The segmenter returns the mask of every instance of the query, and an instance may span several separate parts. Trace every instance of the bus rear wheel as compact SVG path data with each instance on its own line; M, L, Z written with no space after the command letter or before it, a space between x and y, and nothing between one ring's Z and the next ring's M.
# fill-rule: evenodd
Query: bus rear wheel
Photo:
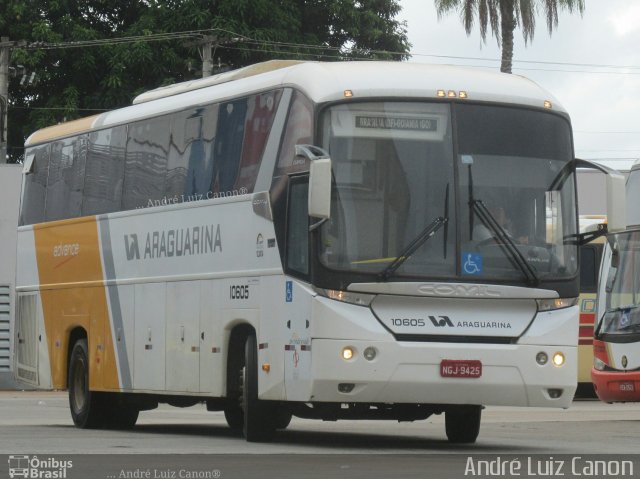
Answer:
M273 438L276 428L276 424L277 402L258 400L258 369L257 346L256 337L252 334L247 337L245 344L245 362L243 370L242 385L242 407L244 415L243 427L243 431L245 439L250 442L266 442Z
M463 406L457 406L450 409L445 412L445 427L448 440L452 443L464 444L474 443L479 435L481 419L482 406L472 405L465 405Z
M102 426L104 407L104 403L99 393L94 393L89 390L89 374L88 345L86 339L80 339L74 343L69 364L68 379L68 386L70 410L73 421L76 426L80 428L96 428Z

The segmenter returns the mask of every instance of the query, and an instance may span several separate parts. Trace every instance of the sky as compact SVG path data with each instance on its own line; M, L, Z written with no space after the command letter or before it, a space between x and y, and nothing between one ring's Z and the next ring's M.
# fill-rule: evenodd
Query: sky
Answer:
M640 160L640 0L585 0L585 10L583 16L561 12L557 29L549 37L545 18L540 14L536 19L536 31L533 41L525 46L521 31L516 29L514 40L514 64L513 73L530 78L551 93L569 113L573 125L575 150L577 158L595 160L617 169L628 169L636 160ZM410 61L419 62L454 64L499 70L501 53L494 38L488 33L487 42L483 43L477 26L468 37L456 11L438 20L433 0L398 0L403 10L397 18L406 21L412 57Z

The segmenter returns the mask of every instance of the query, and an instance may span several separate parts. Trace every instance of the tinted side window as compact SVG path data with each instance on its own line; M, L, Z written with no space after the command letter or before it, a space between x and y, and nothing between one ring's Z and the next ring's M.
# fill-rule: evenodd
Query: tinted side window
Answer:
M313 133L313 105L305 96L298 92L295 92L293 101L288 115L285 133L280 152L276 169L275 176L280 176L297 172L308 171L309 167L306 161L295 162L300 160L295 157L295 145L300 144L308 144L312 143Z
M50 151L50 159L48 181L47 185L46 220L51 221L81 216L81 210L85 172L85 166L88 147L88 138L86 134L81 136L57 141L52 143Z
M229 102L222 103L219 108L216 136L214 144L212 188L213 193L224 196L233 194L239 174L245 128L245 123L247 111L247 99L240 99Z
M87 156L82 215L88 215L101 214L119 211L121 208L124 173L126 137L126 127L121 126L113 128L94 132L89 135L89 147Z
M166 116L134 123L129 126L125 165L125 175L123 197L123 210L162 205L164 195L169 145L170 127L170 116Z
M49 145L42 146L29 149L26 153L27 162L30 155L34 158L33 163L32 172L24 176L24 184L22 196L22 202L20 218L20 225L26 225L38 223L44 221L46 190L49 162Z
M287 225L286 258L286 264L289 271L294 273L298 273L304 276L309 274L309 246L308 242L309 234L308 197L308 176L293 178L289 184L288 212Z
M260 94L220 104L209 105L173 114L171 118L171 134L165 190L166 202L170 204L226 196L251 193L254 188L262 156L270 131L280 97L281 91Z
M281 91L276 91L253 96L248 99L248 107L239 176L234 187L242 193L249 193L253 192L262 157L275 115L281 95Z
M172 115L167 176L165 187L165 194L169 203L179 203L185 201L193 201L207 198L211 188L211 181L213 169L213 146L216 133L218 117L218 105L207 105Z

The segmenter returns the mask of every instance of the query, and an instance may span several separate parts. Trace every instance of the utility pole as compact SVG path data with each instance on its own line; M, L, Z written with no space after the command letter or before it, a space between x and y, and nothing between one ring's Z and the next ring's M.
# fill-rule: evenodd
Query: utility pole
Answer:
M203 37L202 48L202 77L204 78L212 75L213 69L212 51L213 45L217 40L216 36L207 35Z
M0 164L7 163L7 123L8 117L7 113L9 102L9 73L10 51L10 46L9 37L0 37Z
M188 47L198 47L202 61L202 79L212 75L214 66L213 59L213 49L219 45L219 40L217 36L213 35L203 35L197 40L184 43L183 46Z

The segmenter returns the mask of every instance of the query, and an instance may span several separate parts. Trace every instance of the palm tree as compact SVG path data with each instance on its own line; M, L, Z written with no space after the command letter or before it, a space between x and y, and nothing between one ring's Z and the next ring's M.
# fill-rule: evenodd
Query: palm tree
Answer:
M585 7L584 0L434 0L439 19L452 10L458 10L468 36L477 18L482 39L486 43L487 28L490 27L493 35L502 49L501 72L512 73L513 46L514 42L514 32L517 26L521 27L525 43L532 41L535 29L535 16L538 9L542 9L546 18L549 35L558 24L558 12L561 8L572 13L577 10L582 16Z

